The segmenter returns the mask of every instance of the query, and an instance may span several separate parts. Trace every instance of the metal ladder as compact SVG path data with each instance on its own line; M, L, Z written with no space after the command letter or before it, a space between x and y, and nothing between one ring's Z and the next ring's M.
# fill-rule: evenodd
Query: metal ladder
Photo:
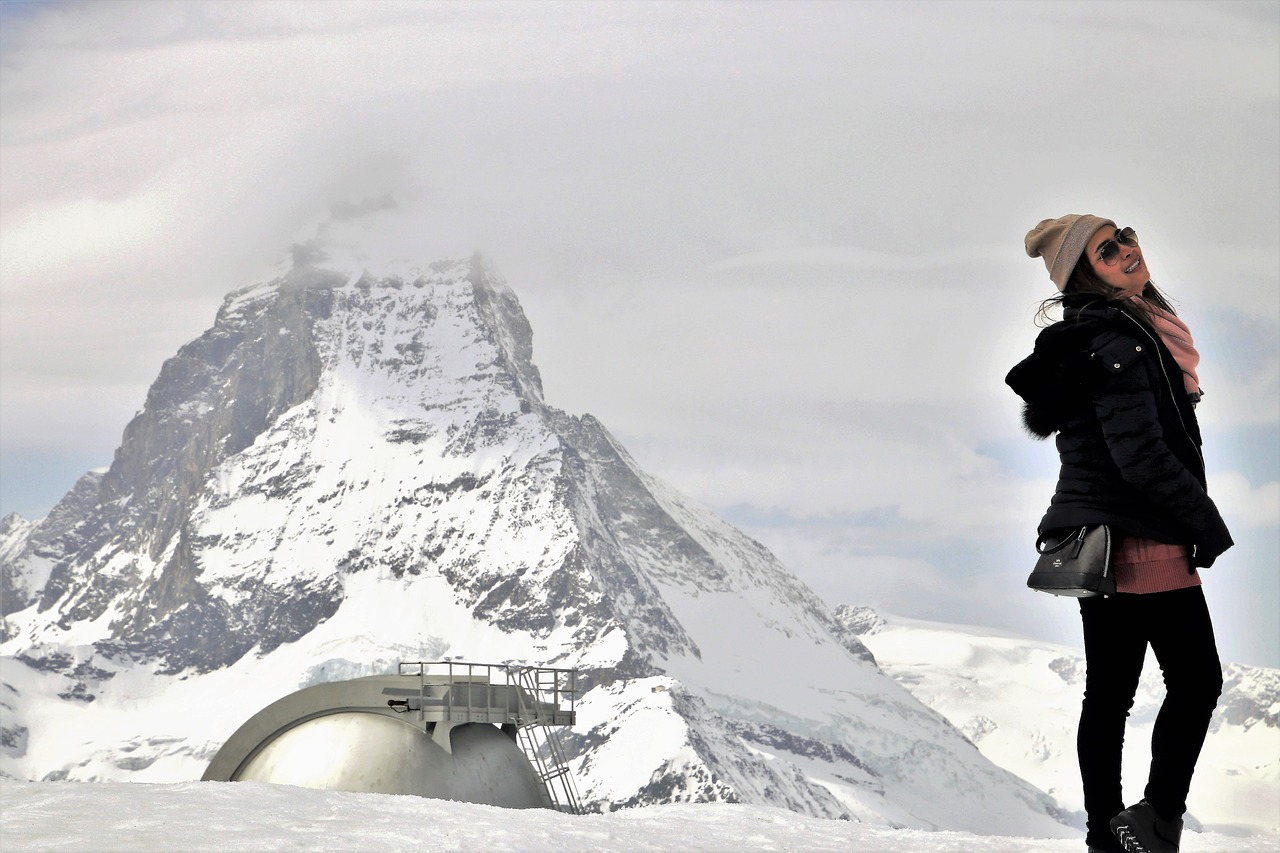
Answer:
M558 734L536 708L530 709L525 703L526 694L537 704L539 697L550 694L554 704L558 705L561 694L567 694L571 702L576 698L576 671L551 670L533 667L521 667L516 669L519 709L516 730L517 741L543 784L552 806L559 811L577 815L583 813L580 800ZM567 674L569 685L562 687L558 679Z

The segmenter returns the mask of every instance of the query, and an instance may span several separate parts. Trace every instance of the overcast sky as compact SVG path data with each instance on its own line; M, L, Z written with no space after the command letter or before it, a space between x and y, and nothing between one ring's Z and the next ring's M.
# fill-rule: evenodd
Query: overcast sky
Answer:
M644 466L763 541L831 604L870 604L902 615L995 625L1078 643L1075 604L1024 590L1035 527L1052 491L1057 461L1052 446L1026 439L1004 372L1030 350L1038 300L1054 292L1040 261L1024 257L1022 235L1041 218L1089 211L1137 228L1154 274L1191 325L1204 358L1202 419L1212 488L1240 545L1204 574L1225 659L1280 667L1280 84L1280 2L581 3L1 2L0 14L0 510L39 518L86 469L106 465L163 360L210 325L226 292L274 276L291 245L315 238L337 249L429 261L483 249L523 300L550 405L599 417Z

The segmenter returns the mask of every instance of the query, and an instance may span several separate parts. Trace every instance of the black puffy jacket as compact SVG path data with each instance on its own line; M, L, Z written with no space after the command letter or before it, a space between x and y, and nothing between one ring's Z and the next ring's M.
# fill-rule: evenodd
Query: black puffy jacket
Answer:
M1207 567L1234 543L1216 506L1207 493L1199 425L1178 364L1157 333L1119 304L1067 297L1063 320L1046 327L1038 336L1032 354L1010 370L1005 382L1025 400L1023 423L1034 436L1044 439L1056 432L1061 469L1054 497L1040 524L1040 532L1103 522L1126 534L1190 547L1193 567Z

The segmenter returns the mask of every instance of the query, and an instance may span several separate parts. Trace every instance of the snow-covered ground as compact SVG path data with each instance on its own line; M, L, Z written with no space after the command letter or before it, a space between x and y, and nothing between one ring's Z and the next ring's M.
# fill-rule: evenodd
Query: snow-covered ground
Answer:
M357 853L398 850L590 853L609 851L834 851L852 853L1083 853L1083 840L991 837L963 833L904 830L808 817L782 809L724 804L668 805L623 810L603 815L572 816L544 810L517 810L404 796L335 792L256 783L201 783L170 784L94 783L6 783L0 787L0 848L9 853L60 851L155 853L214 851L221 853L261 853L304 850L313 853ZM1214 834L1186 833L1183 853L1280 853L1280 837L1233 838Z

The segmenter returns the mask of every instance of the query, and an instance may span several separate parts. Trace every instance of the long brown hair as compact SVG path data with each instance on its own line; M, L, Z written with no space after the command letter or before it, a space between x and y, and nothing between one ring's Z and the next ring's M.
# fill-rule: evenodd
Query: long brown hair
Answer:
M1140 319L1150 325L1149 317L1143 307L1121 296L1119 290L1103 281L1095 272L1087 255L1082 255L1073 270L1064 289L1059 293L1042 301L1036 315L1037 322L1051 323L1048 312L1064 303L1067 298L1079 294L1093 295L1097 298L1084 304L1091 304L1095 301L1120 302L1138 314ZM1144 301L1150 303L1171 314L1176 314L1174 307L1153 282L1148 281L1140 295Z

